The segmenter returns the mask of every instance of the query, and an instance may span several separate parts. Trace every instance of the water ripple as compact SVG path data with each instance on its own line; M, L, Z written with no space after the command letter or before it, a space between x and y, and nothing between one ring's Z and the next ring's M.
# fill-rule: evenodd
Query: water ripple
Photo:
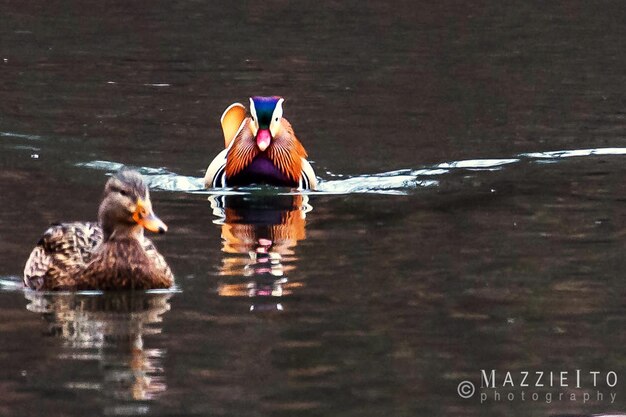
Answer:
M157 190L186 192L205 191L203 178L192 177L188 176L182 176L171 172L163 168L137 167L136 169L144 176L149 187ZM115 172L127 166L120 163L102 160L97 160L88 162L75 164L78 166L111 172Z
M24 291L24 285L21 277L15 276L2 276L0 279L0 291Z
M605 155L626 155L626 148L598 148L594 149L568 150L545 152L529 153L519 154L523 157L535 159L556 159L574 157Z
M416 174L414 170L404 174L399 174L396 170L392 173L385 173L370 175L364 175L340 180L320 181L318 192L329 194L371 193L386 194L407 194L409 190L419 187L430 187L438 185L438 181L429 179L419 179L418 176L424 174Z
M37 135L23 134L12 132L0 132L0 137L10 137L22 139L35 140L40 140L44 137Z
M502 166L514 163L519 162L519 159L515 158L513 159L487 159L465 160L442 163L438 164L436 168L451 169L465 169L474 170L497 169L501 168Z

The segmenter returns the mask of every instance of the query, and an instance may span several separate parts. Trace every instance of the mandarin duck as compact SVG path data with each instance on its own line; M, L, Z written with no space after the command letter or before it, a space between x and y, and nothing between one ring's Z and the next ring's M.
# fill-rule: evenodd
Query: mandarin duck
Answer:
M225 110L220 120L225 140L225 149L216 156L207 169L204 180L207 188L246 186L254 184L263 184L313 190L317 188L317 178L307 158L307 153L295 135L292 126L283 116L283 97L271 96L273 97L250 97L250 115L246 118L246 109L241 103L234 103Z
M122 170L111 177L106 183L103 198L98 211L98 223L78 222L54 224L43 235L31 253L24 269L24 285L32 289L49 291L62 290L110 290L170 288L173 284L174 278L169 266L150 240L144 237L144 229L163 234L168 228L153 212L148 189L138 171Z

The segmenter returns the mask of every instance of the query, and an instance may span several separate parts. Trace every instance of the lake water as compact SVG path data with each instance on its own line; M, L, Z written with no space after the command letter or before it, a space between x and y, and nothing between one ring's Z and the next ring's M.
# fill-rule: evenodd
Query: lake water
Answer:
M625 372L626 106L626 9L620 1L495 2L290 2L275 0L259 3L189 2L1 2L0 16L0 416L165 415L204 416L577 416L626 412ZM177 289L166 293L38 294L21 290L18 283L30 250L50 221L94 220L106 175L124 165L140 168L151 185L154 209L171 230L153 239L176 274ZM320 192L301 194L264 189L217 195L200 190L204 169L223 145L218 119L228 104L258 94L285 96L285 113L307 150L322 183ZM482 371L491 379L496 387L481 387Z

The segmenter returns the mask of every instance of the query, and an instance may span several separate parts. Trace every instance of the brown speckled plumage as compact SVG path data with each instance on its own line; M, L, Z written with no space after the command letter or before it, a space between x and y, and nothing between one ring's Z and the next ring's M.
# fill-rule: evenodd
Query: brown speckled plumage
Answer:
M24 284L34 290L109 290L170 288L173 284L173 275L167 264L150 240L143 236L143 229L132 217L139 208L146 206L145 216L152 215L148 191L139 174L133 171L122 171L109 180L105 188L105 194L99 210L100 224L75 222L53 225L47 230L31 253L24 270Z

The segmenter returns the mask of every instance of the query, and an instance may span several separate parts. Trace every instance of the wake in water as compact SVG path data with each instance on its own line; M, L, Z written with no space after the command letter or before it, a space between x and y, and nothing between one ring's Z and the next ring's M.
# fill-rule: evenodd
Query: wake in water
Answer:
M196 192L205 191L203 178L192 177L188 176L182 176L171 172L163 168L137 167L132 167L143 175L146 182L150 189L169 191L188 192ZM78 163L77 166L106 171L113 173L125 167L125 165L121 163L99 160L82 163Z
M447 162L441 163L429 168L415 170L406 169L374 174L346 177L326 172L332 179L319 178L318 190L310 192L317 194L339 194L362 193L389 194L406 194L418 188L438 186L439 182L436 177L453 172L463 171L496 171L510 165L525 161L540 163L555 163L564 158L609 155L626 155L626 148L598 148L594 149L569 150L518 154L515 158L499 159L478 159ZM162 168L138 167L137 170L143 174L150 188L158 190L181 192L215 194L230 194L247 193L246 188L233 189L205 190L203 178L178 175ZM125 166L115 162L97 160L76 164L83 167L114 172Z
M419 187L436 186L438 182L426 177L446 173L448 170L434 169L427 169L414 171L408 169L377 174L357 176L344 179L332 180L319 179L318 189L310 193L337 194L362 193L405 194L410 190ZM215 194L238 194L258 190L258 187L240 187L236 189L205 189L203 178L178 175L162 168L133 167L144 176L147 183L151 189L180 192ZM111 172L115 172L124 167L124 165L116 162L98 160L89 162L76 164L79 166ZM275 188L280 191L285 188Z
M3 277L0 277L0 291L24 291L25 287L23 281L21 277L15 276L7 276Z

